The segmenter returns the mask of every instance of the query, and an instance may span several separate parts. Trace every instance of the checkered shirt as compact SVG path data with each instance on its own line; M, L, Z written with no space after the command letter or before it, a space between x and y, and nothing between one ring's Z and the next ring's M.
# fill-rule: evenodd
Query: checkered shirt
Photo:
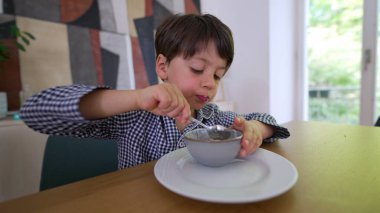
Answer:
M55 135L59 135L81 137L88 137L113 140L117 141L118 149L119 169L133 166L150 161L158 159L162 156L171 151L184 147L183 135L193 129L202 128L194 122L190 124L181 132L177 129L173 118L155 115L150 112L141 110L132 111L113 116L105 119L95 120L87 120L80 114L79 107L79 102L81 97L97 88L106 88L101 87L78 85L71 86L62 86L49 89L30 97L21 108L21 118L29 127L41 133ZM220 111L215 104L207 104L197 112L197 119L208 125L212 125L219 124L225 126L232 126L235 116L241 116L248 120L257 120L274 127L275 131L272 137L264 140L266 142L272 142L280 138L287 138L289 134L288 130L278 125L273 117L267 114L261 113L238 114L230 111Z

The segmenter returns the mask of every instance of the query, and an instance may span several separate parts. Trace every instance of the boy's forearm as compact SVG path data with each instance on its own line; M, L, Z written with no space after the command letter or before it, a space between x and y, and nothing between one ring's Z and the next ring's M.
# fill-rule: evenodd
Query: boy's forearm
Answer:
M83 117L87 119L99 119L104 118L126 112L138 109L137 102L137 92L134 90L118 90L98 89L88 94L81 98L79 105L79 109Z

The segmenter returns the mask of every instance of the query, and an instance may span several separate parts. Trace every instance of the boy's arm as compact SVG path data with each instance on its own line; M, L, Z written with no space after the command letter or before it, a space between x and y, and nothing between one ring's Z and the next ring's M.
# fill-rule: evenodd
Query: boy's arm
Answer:
M137 102L137 90L114 90L102 89L98 89L93 91L81 98L79 105L79 109L82 116L88 120L99 119L109 117L118 114L138 109Z
M104 118L126 112L139 109L149 111L157 115L162 115L174 118L181 123L187 123L191 114L189 105L185 98L178 88L171 84L164 83L164 84L155 85L139 90L110 90L98 89L82 97L79 104L79 109L83 117L87 119L97 119Z
M103 132L109 131L111 120L98 119L101 118L107 118L125 112L137 109L149 111L157 115L163 115L175 118L183 123L185 118L190 116L190 108L187 102L183 96L173 85L164 84L151 86L141 90L116 90L104 89L104 87L97 87L81 85L61 86L45 90L32 96L25 102L20 110L22 120L31 128L42 133L51 134L77 134L89 136L94 133L98 135L103 133L97 133L96 128L105 128Z

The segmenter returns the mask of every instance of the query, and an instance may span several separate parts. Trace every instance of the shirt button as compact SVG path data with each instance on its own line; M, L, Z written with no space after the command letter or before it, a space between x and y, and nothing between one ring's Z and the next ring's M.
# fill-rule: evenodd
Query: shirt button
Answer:
M180 147L185 147L185 143L181 141L179 144Z

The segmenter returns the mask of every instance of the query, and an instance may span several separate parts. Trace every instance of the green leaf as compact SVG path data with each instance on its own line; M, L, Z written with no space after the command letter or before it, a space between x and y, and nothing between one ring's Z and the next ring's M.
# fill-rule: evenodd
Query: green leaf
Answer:
M28 39L24 36L21 36L21 38L26 45L29 45L30 43Z
M20 37L21 35L19 28L15 25L12 25L10 29L11 29L11 35L16 37Z
M2 44L0 44L0 61L4 61L9 58L8 54L8 50L6 46Z
M12 26L11 25L10 30L11 37L16 37L16 30L14 26Z
M0 52L5 51L7 48L5 45L0 43Z
M18 49L24 52L26 52L26 51L25 47L21 44L17 42L16 41L16 45Z
M27 32L22 32L26 35L31 39L35 40L35 38L31 33Z

